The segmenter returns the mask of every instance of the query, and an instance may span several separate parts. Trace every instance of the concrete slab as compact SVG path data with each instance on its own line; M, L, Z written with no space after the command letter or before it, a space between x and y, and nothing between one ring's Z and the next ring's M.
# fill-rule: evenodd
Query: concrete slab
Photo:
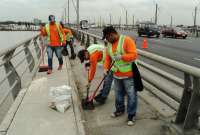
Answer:
M66 68L66 65L64 65L63 70L60 71L54 70L52 75L46 75L46 73L38 73L36 77L29 87L21 104L8 130L6 135L43 135L47 134L48 135L67 135L65 134L74 135L85 134L82 127L81 132L78 126L82 125L76 123L80 121L81 120L76 117L81 114L80 113L78 105L78 98L75 91L73 91L73 96L72 94L73 101L73 105L64 113L60 113L56 111L51 109L48 107L50 100L49 93L49 89L50 87L54 87L62 85L69 85L70 83L70 79L69 74ZM69 59L66 59L64 63L67 63L65 62Z
M141 98L139 98L139 102L137 115L136 120L136 125L131 127L127 126L127 114L115 119L111 118L110 115L114 110L114 101L115 99L114 94L114 90L112 90L106 103L106 104L100 106L95 103L96 108L94 109L96 110L88 111L84 111L85 117L85 124L87 128L87 133L93 135L114 135L112 134L119 135L167 135L168 131L163 128L163 125L165 125L165 122L158 112L150 103L154 103L158 101L161 102L158 100L152 100L153 96L150 99L155 102L150 102L145 101ZM86 75L82 68L83 66L78 62L80 61L75 61L71 62L74 75L80 92L83 97L86 91L85 85L87 84L87 73ZM98 67L97 72L95 75L95 79L92 81L92 85L90 91L93 91L101 80L103 72L101 67Z

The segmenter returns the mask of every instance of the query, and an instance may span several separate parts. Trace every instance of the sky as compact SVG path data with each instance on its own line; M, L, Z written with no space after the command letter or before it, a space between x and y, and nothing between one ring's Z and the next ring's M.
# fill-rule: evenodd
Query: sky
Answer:
M95 22L97 23L101 21L106 23L110 23L110 15L111 17L111 22L118 24L121 16L121 23L124 24L126 19L125 16L127 9L128 17L128 24L133 24L133 15L136 21L147 21L154 20L155 13L156 3L158 4L158 24L170 24L171 20L170 19L172 15L174 25L182 24L185 25L193 25L194 16L194 12L195 6L198 6L197 19L197 24L200 25L200 0L80 0L80 20L85 19L89 20L91 22ZM14 20L17 21L32 21L34 17L46 22L48 21L48 15L53 14L56 16L57 21L60 21L64 13L64 9L67 8L67 0L0 0L0 21ZM76 13L75 8L72 1L74 1L75 6L77 0L70 0L70 22L73 23L76 21Z

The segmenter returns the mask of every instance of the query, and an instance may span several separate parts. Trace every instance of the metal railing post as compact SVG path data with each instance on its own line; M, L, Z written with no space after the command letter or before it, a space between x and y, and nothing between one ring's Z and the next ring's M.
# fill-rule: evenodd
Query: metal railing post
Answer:
M183 94L181 100L181 101L177 114L175 122L176 124L180 124L184 122L187 112L188 106L189 106L189 102L191 97L191 90L192 84L191 79L189 74L185 73L184 76L184 89Z
M85 41L85 36L83 32L81 40L81 45L84 45Z
M97 41L97 39L98 38L94 37L94 44L95 44L99 43Z
M81 40L81 32L77 32L78 34L78 40Z
M29 48L29 46L32 40L31 40L27 42L26 42L24 46L26 48L24 50L26 59L28 64L29 70L31 73L33 70L35 65L35 61L33 56Z
M14 54L15 50L11 50L13 51L7 53L3 58L3 61L6 61L5 65L4 63L4 68L7 76L7 74L11 74L9 75L8 75L7 79L10 87L13 87L12 90L12 95L14 99L15 99L17 95L21 88L21 81L20 77L17 72L10 60L11 60L12 55ZM17 81L16 85L15 85L13 84ZM14 85L14 87L12 86Z
M86 46L87 49L90 45L90 37L87 33L87 37Z
M200 81L198 77L193 77L193 89L190 102L188 108L188 109L185 120L183 125L183 129L191 129L195 127L197 127L198 121L198 112L200 108L199 104L200 106Z
M33 39L35 49L36 53L38 59L40 59L41 54L41 50L38 43L37 42L38 37L37 39L37 37Z

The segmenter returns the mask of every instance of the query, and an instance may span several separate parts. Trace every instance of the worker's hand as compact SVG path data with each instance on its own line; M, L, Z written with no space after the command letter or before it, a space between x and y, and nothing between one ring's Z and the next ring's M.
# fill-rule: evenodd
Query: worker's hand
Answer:
M66 45L66 41L65 41L61 43L63 47L64 46Z
M108 74L108 70L104 69L104 75L106 76Z
M114 61L118 61L122 59L122 55L120 54L116 54L118 55L114 55L113 58Z

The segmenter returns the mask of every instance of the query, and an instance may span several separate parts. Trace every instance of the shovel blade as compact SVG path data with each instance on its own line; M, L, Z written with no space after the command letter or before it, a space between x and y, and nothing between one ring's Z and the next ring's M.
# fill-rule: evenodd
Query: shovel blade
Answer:
M82 100L81 104L83 109L86 110L94 110L95 107L94 106L93 101L89 101L86 99L82 99Z

